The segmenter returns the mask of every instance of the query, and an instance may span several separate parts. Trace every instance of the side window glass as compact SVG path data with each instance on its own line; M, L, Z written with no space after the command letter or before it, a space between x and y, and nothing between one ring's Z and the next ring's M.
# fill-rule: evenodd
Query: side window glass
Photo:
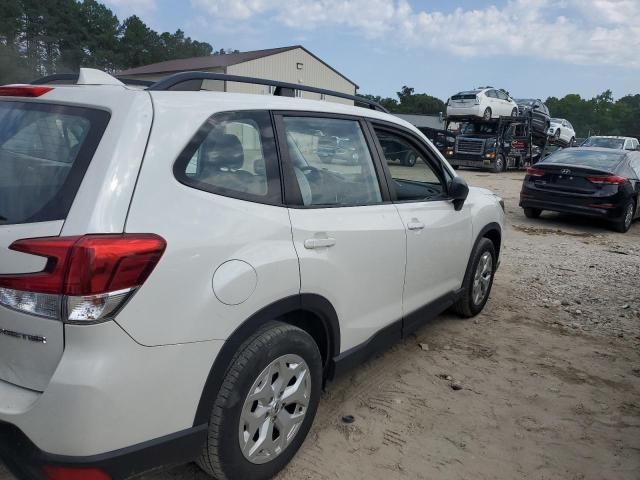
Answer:
M496 91L494 90L488 90L486 93L487 96L491 98L497 98Z
M502 100L506 100L508 99L506 93L502 91L498 90L497 93L498 98Z
M274 140L269 113L265 111L258 112L240 112L216 114L208 120L183 152L174 166L174 173L179 181L195 188L229 196L267 203L280 203L280 194Z
M349 206L374 204L382 202L381 191L371 155L359 122L353 120L306 117L284 117L283 121L289 155L305 206Z
M402 136L385 130L376 130L376 134L382 149L393 180L398 201L408 201L413 200L417 201L439 199L447 193L439 176L425 158L421 152Z

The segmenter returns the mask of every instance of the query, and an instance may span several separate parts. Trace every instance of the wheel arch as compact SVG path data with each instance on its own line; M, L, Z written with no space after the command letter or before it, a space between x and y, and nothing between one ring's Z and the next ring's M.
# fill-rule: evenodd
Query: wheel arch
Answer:
M284 298L266 306L247 319L228 337L214 361L204 385L195 415L194 426L208 423L213 403L235 354L240 346L261 326L270 321L276 320L299 327L311 335L318 345L322 356L325 378L329 371L330 362L340 351L340 328L337 314L332 304L323 296L305 293Z
M496 251L496 255L499 257L502 244L502 229L499 224L495 222L491 222L484 226L479 232L474 242L465 272L465 279L469 273L469 272L472 267L471 262L472 264L473 253L476 249L480 241L484 238L488 238L494 245Z

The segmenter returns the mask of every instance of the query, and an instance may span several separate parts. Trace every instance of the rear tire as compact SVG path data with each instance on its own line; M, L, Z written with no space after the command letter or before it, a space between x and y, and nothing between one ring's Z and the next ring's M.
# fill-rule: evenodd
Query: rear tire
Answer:
M322 382L322 360L318 347L310 335L296 327L279 322L269 322L242 344L232 360L212 409L207 442L197 463L208 474L219 480L268 480L286 466L302 444L311 426L318 407ZM287 432L280 432L279 426L287 427Z
M523 209L524 211L525 217L531 219L535 219L539 218L542 212L542 209L534 208L525 208Z
M575 145L575 139L573 136L570 140L569 145L569 147L574 147Z
M487 238L482 238L478 243L473 253L469 268L465 275L463 282L463 294L456 304L453 305L452 310L463 317L468 318L475 316L482 311L488 300L493 282L497 260L497 255L493 242Z
M626 233L630 228L633 221L633 217L636 209L636 205L634 200L630 200L625 206L623 210L623 214L620 219L616 220L613 224L614 229L618 232L622 233Z
M487 107L484 112L483 115L483 120L487 121L491 120L492 116L492 112L491 108Z
M517 117L518 115L518 110L517 108L513 108L511 114L512 117Z

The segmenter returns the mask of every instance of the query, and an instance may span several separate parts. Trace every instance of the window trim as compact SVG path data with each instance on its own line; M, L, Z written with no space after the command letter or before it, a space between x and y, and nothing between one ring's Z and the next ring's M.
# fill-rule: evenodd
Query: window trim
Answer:
M273 113L280 163L284 202L288 208L306 209L349 208L353 207L376 206L392 203L384 169L380 162L374 140L369 129L365 118L353 115L332 113L316 111L274 110ZM302 195L295 174L289 153L286 137L286 129L284 123L284 117L305 117L327 119L348 120L357 122L360 127L370 154L381 195L382 202L348 205L304 205Z
M85 107L85 106L43 102L31 102L15 99L3 99L1 103L13 103L18 104L20 109L42 111L49 113L58 113L78 116L89 120L89 130L76 156L70 171L64 182L54 196L33 215L20 222L1 223L2 226L64 220L68 217L79 191L80 187L98 148L110 123L111 114L108 110L95 107ZM69 192L74 192L70 196Z
M270 111L266 110L237 110L217 112L208 117L191 138L176 159L173 165L174 178L180 183L191 188L213 194L261 204L283 206L277 143L272 117ZM267 185L267 192L265 196L251 194L212 185L208 183L199 181L187 176L185 170L192 157L212 130L222 122L240 120L252 114L266 114L269 119L268 123L256 122L258 126L263 157L265 162L265 170Z
M388 187L390 192L392 202L397 204L414 203L421 203L439 201L446 201L450 200L448 189L452 176L436 153L432 151L428 144L411 130L403 126L394 123L376 119L368 119L368 124L375 143L378 157L383 169ZM386 161L382 147L375 132L376 129L383 130L399 136L405 140L417 150L429 164L442 183L445 192L441 198L426 198L420 199L398 200L394 184L394 180Z

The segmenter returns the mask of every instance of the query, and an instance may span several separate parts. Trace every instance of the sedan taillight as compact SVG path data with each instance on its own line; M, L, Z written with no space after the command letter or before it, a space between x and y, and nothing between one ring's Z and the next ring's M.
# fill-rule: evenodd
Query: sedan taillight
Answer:
M533 177L543 177L545 174L545 172L541 170L531 167L530 166L527 170L527 175Z
M42 272L11 275L0 275L0 305L26 313L51 318L59 318L68 322L94 322L110 318L148 277L160 259L166 246L165 240L155 234L124 234L120 235L90 235L78 237L55 237L18 240L8 247L12 250L48 258L45 268Z
M627 178L618 176L595 176L591 177L587 177L590 182L597 185L621 185L627 183Z

